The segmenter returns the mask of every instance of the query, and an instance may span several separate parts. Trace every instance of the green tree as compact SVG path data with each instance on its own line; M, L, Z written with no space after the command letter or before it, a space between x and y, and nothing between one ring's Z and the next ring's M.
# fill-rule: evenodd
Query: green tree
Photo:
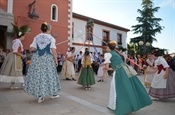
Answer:
M133 39L132 37L130 42L132 42L138 45L139 41L143 41L143 43L141 47L140 45L140 50L143 50L141 49L148 46L145 46L149 43L150 43L150 47L152 47L151 43L152 44L155 41L157 41L156 36L157 33L161 33L161 29L162 31L164 27L162 26L160 26L159 22L163 20L160 18L156 18L154 15L154 13L159 12L157 11L161 8L159 7L154 7L154 5L152 1L153 0L142 0L142 9L143 10L139 9L136 11L141 15L140 17L136 17L136 19L138 22L138 24L131 27L134 28L131 30L135 33L134 34L140 35L134 38ZM149 49L148 47L147 49ZM146 50L145 48L144 50Z

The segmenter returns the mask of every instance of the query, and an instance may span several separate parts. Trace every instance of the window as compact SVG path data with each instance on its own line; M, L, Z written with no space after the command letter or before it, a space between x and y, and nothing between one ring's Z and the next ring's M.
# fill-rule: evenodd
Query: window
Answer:
M103 39L102 44L102 46L106 46L107 44L105 43L108 43L109 39L110 41L109 36L110 32L105 30L103 30L102 35L103 38L101 39ZM106 53L106 49L107 48L103 47L102 52L103 54Z
M51 7L51 20L54 21L58 21L58 9L57 5L53 4Z
M117 34L117 41L118 45L122 45L122 34Z
M103 30L103 40L104 42L102 42L102 46L106 46L106 44L109 41L109 31ZM105 43L105 42L107 42Z
M72 22L72 39L74 39L74 22Z

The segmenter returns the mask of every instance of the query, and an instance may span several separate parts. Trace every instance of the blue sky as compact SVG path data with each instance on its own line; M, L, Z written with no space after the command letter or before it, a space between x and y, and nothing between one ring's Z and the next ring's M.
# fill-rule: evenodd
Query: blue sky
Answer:
M80 14L97 19L103 21L120 26L127 28L131 30L132 30L131 26L135 25L139 24L138 23L135 18L141 15L137 12L138 8L142 10L142 5L141 7L142 0L73 0L73 12ZM156 18L161 18L163 21L160 22L160 25L165 27L161 32L161 34L158 33L156 36L157 42L154 42L153 45L155 47L164 48L170 50L167 52L171 53L175 52L175 0L153 0L154 6L155 7L159 6L160 7L159 11L154 14ZM128 42L131 40L129 39L138 35L134 35L132 31L130 31L127 38Z

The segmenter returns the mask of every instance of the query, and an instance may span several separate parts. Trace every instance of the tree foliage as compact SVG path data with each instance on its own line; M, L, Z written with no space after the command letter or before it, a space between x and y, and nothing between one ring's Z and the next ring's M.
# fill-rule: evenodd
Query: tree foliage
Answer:
M29 30L29 26L27 25L23 25L19 27L18 28L17 24L15 24L11 23L13 27L13 28L12 32L15 38L17 33L18 34L20 32L24 33L24 34L28 32Z
M135 18L137 19L138 24L133 26L132 27L133 34L137 34L138 36L131 39L130 43L134 43L136 48L135 49L136 52L142 55L146 54L151 51L152 47L153 47L152 44L153 42L157 41L156 36L159 32L160 34L162 29L163 30L164 27L159 24L160 20L161 22L162 20L161 18L157 18L153 15L161 8L159 7L154 7L152 0L142 0L142 5L141 3L142 9L138 9L137 12L141 15ZM141 45L139 45L140 40L141 41L143 41L143 44ZM146 46L147 43L150 43L150 46Z
M143 10L139 9L136 11L142 16L136 17L136 19L138 22L138 24L131 27L133 28L132 30L134 34L138 34L139 36L136 37L131 39L131 42L138 43L138 41L143 41L144 43L148 42L152 44L155 41L157 41L156 36L157 33L161 33L161 29L162 31L164 27L159 24L160 20L161 21L163 20L160 18L156 18L154 15L154 13L159 12L157 11L161 8L160 7L156 7L152 6L154 5L152 1L153 0L142 0L142 9Z

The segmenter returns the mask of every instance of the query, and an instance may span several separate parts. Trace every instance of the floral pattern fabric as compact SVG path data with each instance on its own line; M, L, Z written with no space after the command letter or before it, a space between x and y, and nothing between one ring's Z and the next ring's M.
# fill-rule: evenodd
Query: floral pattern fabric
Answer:
M50 54L44 54L43 56L39 56L37 53L33 55L30 66L29 67L28 72L25 79L25 90L27 93L35 96L38 97L40 96L43 97L51 95L57 95L61 88L60 86L59 77L56 70L56 67L53 56Z

